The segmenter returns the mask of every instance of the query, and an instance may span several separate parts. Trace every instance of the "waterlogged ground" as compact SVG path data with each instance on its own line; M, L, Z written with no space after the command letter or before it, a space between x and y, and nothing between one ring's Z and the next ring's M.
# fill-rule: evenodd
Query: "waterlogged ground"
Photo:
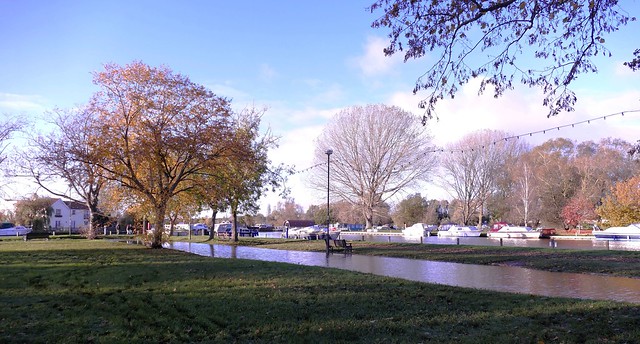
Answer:
M0 320L0 342L5 343L635 343L640 336L640 308L630 303L541 297L452 287L327 268L239 259L216 259L170 250L152 250L137 245L76 239L66 240L0 242Z
M286 250L202 243L174 242L165 247L209 257L254 260L289 263L298 265L317 266L369 273L382 276L395 277L415 281L487 290L537 295L541 296L624 301L640 304L640 279L589 274L551 272L519 267L466 264L416 259L354 254L348 254Z
M356 241L351 241L354 248L354 254L382 256L485 265L512 266L523 267L552 272L568 272L616 276L623 277L640 278L640 251L632 251L569 249L513 247L457 245L435 245L412 243L395 243ZM193 237L192 241L197 242L259 247L276 249L325 252L325 243L321 241L252 238L243 238L237 243L227 240L209 240L205 237ZM181 241L188 238L176 238Z

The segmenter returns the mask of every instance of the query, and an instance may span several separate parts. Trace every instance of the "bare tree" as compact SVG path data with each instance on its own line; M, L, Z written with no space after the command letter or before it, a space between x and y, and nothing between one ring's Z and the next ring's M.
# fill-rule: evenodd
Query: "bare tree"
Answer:
M32 148L24 153L25 157L27 172L41 188L53 195L81 203L86 205L89 210L90 219L87 234L88 238L93 238L95 234L95 228L104 216L100 216L100 212L98 208L100 193L107 183L107 179L103 177L96 161L86 159L89 147L88 143L93 139L92 125L96 118L93 114L85 109L75 109L73 110L56 110L55 117L55 130L49 134L36 136L31 140ZM56 189L55 185L65 185L69 189L62 190Z
M360 208L368 229L372 226L376 209L397 194L429 179L436 163L430 137L415 116L397 107L384 105L368 105L363 107L355 106L339 112L326 127L316 142L315 162L324 167L314 169L309 182L318 190L327 190L327 150L332 149L330 168L330 192L337 197L335 201L344 200Z
M524 224L528 225L534 204L535 196L535 178L532 169L527 161L523 161L523 162L515 166L516 179L515 192L518 202L515 207L514 207L519 214Z
M7 116L6 120L0 121L0 165L6 159L5 152L6 148L8 147L5 142L9 140L9 139L13 133L19 130L24 126L24 121L17 119L11 119Z
M575 154L575 144L570 140L560 138L549 140L541 145L534 147L531 152L536 183L540 210L540 216L545 226L563 226L563 221L561 217L561 211L575 194L580 182L580 177L578 171L571 162Z
M15 166L6 166L4 163L7 158L6 151L8 147L7 141L11 138L12 134L20 130L24 127L25 123L22 119L12 118L10 118L7 114L5 119L0 120L0 173L8 177L16 174ZM0 181L0 194L2 194L2 188L6 185L10 184L10 178L5 178L3 177Z
M454 197L461 201L460 213L465 224L469 224L473 215L478 215L478 225L482 224L484 209L489 198L496 192L498 183L501 178L507 178L509 165L520 152L521 146L517 141L503 139L511 135L500 131L482 130L467 135L457 142L448 146L441 158L441 165L444 171L441 181Z
M436 52L433 64L416 82L414 93L424 89L431 91L430 96L419 104L427 109L425 119L431 117L436 102L446 96L453 97L460 86L477 77L481 78L480 93L488 86L493 87L495 96L500 96L517 82L533 87L540 87L545 93L544 105L549 107L551 116L563 110L572 110L577 96L567 87L582 73L596 72L597 68L592 58L598 55L611 55L605 45L605 37L634 19L614 0L574 0L522 1L518 0L488 1L466 1L460 0L442 1L377 0L370 8L371 12L382 11L382 15L371 24L376 28L388 28L390 43L383 51L387 56L403 51L405 60L421 58L432 51ZM633 69L638 69L639 51L635 50L635 59L626 65Z

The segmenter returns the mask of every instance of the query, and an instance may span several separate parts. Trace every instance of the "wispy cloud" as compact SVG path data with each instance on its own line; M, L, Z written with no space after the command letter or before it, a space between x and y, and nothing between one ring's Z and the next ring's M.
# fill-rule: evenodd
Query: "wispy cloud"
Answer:
M203 85L213 91L216 95L233 99L234 103L244 103L252 101L250 96L245 92L235 87L231 82L225 83L206 83Z
M640 113L630 113L623 117L619 116L565 128L556 129L565 125L612 114L622 111L639 109L640 90L610 95L601 94L598 98L588 94L577 94L578 100L575 111L562 113L556 116L547 118L548 109L542 105L542 96L539 91L521 87L515 89L496 99L491 94L477 95L477 84L473 82L464 86L454 100L445 99L439 102L436 108L438 119L431 119L426 126L434 136L434 143L440 146L455 142L470 132L483 129L501 130L514 135L522 135L521 139L533 144L538 144L553 138L563 137L579 142L590 140L597 141L603 138L612 137L634 142L633 133L640 131ZM398 92L391 95L389 102L421 116L423 112L416 105L420 98L409 93ZM528 133L552 128L556 128L542 133L529 136Z
M312 166L316 140L324 128L324 124L319 124L295 128L286 132L282 133L279 142L279 147L270 152L269 156L274 164L283 164L295 167L296 171L302 171ZM320 198L310 189L306 185L306 176L304 172L299 172L289 177L286 186L291 189L290 197L294 198L297 204L303 205L305 208L312 204L318 203ZM272 193L268 193L263 199L261 203L266 212L266 205L271 205L274 210L277 203L284 201L278 194ZM323 116L323 110L312 115L313 110L309 110L306 116ZM302 110L297 116L305 116Z
M393 67L402 62L402 57L397 54L389 57L385 56L383 50L386 46L387 42L384 38L371 36L368 37L364 46L363 54L349 59L349 64L357 69L366 77L370 77L387 74L393 70Z
M632 69L627 66L624 65L624 62L620 61L618 61L614 63L614 72L616 76L628 78L633 78L640 79L640 72L633 71Z
M43 111L46 109L45 101L42 97L35 95L26 95L7 93L0 93L0 111L13 112L20 112Z

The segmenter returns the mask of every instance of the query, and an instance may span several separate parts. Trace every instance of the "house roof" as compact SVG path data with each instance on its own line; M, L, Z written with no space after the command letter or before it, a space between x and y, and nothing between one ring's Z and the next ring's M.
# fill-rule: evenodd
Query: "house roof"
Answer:
M73 201L63 201L70 209L83 210L88 210L88 207L84 204L79 202Z
M313 226L315 225L315 221L311 220L286 220L283 225L291 228L298 227L306 227Z

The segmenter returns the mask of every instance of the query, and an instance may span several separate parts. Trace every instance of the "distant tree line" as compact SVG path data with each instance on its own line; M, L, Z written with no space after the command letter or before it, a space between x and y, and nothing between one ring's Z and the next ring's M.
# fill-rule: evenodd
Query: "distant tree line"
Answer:
M431 199L421 193L411 194L394 203L381 203L376 209L376 217L372 225L393 223L399 227L420 222L435 224L450 222L471 225L480 225L497 221L503 221L521 225L563 228L574 228L578 226L590 226L597 223L601 226L622 225L640 221L640 182L640 164L635 153L637 146L623 140L607 138L598 142L588 141L578 143L565 138L551 139L537 146L532 146L521 140L503 140L511 135L500 131L482 130L467 135L458 141L448 145L437 153L439 163L434 181L450 194L450 200ZM333 222L354 223L366 223L358 209L357 202L336 201L331 203L331 218ZM326 205L313 205L305 215L301 210L288 213L292 218L305 216L319 223L326 223Z

